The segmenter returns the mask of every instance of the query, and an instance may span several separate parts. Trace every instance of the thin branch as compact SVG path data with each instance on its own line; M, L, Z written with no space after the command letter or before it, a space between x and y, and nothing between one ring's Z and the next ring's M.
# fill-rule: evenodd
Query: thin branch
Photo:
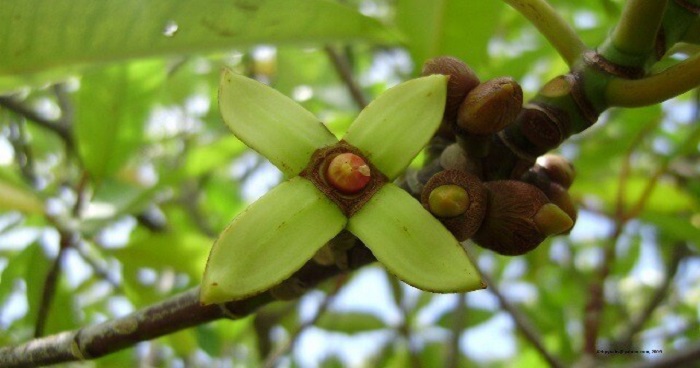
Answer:
M628 79L614 78L608 83L605 93L605 97L609 106L630 107L640 107L660 103L700 86L700 52L685 60L659 73L640 79Z
M44 281L43 286L34 333L35 338L43 336L51 305L57 288L60 272L66 249L70 246L72 234L62 233L60 239L59 251L48 272Z
M569 66L573 66L575 63L587 49L587 48L576 32L567 21L562 18L550 5L546 0L502 0L518 11L528 19L552 45Z
M60 120L54 120L45 118L23 103L11 97L4 96L0 96L0 106L4 107L11 111L24 117L28 120L33 122L38 126L46 129L55 133L69 145L72 146L72 138L69 130L65 126L61 125Z
M457 295L458 299L454 312L454 320L451 326L451 335L450 337L448 355L446 361L446 368L458 368L460 365L461 352L460 347L461 336L466 324L466 318L467 302L466 304L467 293L461 293Z
M700 359L700 343L696 343L678 351L671 353L664 351L664 355L660 358L649 361L646 361L629 365L625 368L666 368L689 367L695 366Z
M363 109L369 104L359 85L355 81L352 69L349 63L346 55L340 53L333 46L326 46L324 49L338 74L346 85L353 99L360 109Z
M642 64L647 60L649 54L653 52L656 40L657 34L661 25L666 8L668 4L668 0L628 0L625 5L619 22L613 31L610 39L611 43L607 47L614 47L616 51L627 56L635 57L638 56ZM600 52L605 54L604 50Z
M672 256L666 268L667 269L664 281L656 290L640 313L632 319L629 324L624 324L625 328L617 340L610 345L623 349L627 348L632 344L632 339L642 328L652 315L654 311L658 308L666 297L678 270L680 263L688 253L686 245L683 243L676 244L673 250Z
M303 332L317 323L320 318L327 310L337 294L340 288L335 288L332 293L327 294L324 298L313 317L299 326L294 332L287 342L281 347L268 356L264 362L263 367L268 368L275 368L280 358L292 350L292 349L297 342Z
M482 277L488 286L487 290L491 291L497 298L501 307L509 314L515 323L517 328L523 335L533 346L547 362L550 367L561 368L567 366L546 349L539 334L528 318L515 306L508 301L492 278L488 275L482 272Z

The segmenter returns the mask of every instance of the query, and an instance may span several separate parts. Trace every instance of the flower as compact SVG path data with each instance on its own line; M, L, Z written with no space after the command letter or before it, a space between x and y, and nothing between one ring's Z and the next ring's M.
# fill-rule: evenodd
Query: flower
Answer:
M222 74L219 96L219 106L224 121L239 139L268 159L289 178L242 211L219 236L210 253L200 290L200 301L205 304L226 302L251 296L269 289L285 280L302 267L326 243L345 229L359 238L388 270L406 283L421 289L436 292L461 292L484 288L480 274L454 236L415 199L390 181L399 175L427 143L439 126L445 103L447 78L441 74L411 80L388 90L363 110L340 141L312 114L286 96L263 84L225 69Z

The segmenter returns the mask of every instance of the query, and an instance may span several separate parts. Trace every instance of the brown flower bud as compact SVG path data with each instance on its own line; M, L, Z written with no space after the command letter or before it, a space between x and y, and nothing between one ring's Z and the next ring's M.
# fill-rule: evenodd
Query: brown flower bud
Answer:
M556 205L572 219L572 225L561 234L568 234L571 230L577 219L577 210L567 189L557 183L552 182L544 192L545 194L552 203Z
M449 78L447 88L447 97L444 116L446 121L452 121L456 118L459 107L466 95L480 83L478 78L471 68L457 58L446 56L441 56L426 61L421 72L425 76L435 74L447 75Z
M475 176L459 170L445 170L434 175L426 184L422 192L421 199L423 206L436 216L451 233L460 241L466 240L477 231L485 215L487 200L486 192L480 180ZM461 197L461 193L461 189L466 198Z
M566 189L570 187L575 178L575 170L572 164L562 156L553 154L548 154L538 158L537 162L552 181L557 183Z
M476 243L483 247L504 255L521 255L534 249L549 235L568 229L572 223L571 219L560 209L556 206L551 204L543 192L534 186L519 181L505 180L484 183L488 194L488 204L486 216L481 226L473 238Z
M498 132L514 121L522 108L523 98L522 89L516 81L509 77L501 77L486 81L475 88L466 96L459 109L457 123L460 128L471 134L478 135L486 135Z

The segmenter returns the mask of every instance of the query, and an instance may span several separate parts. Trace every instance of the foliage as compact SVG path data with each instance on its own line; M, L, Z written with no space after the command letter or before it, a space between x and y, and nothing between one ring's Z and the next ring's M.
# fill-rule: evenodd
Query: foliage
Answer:
M542 35L524 17L501 1L319 0L209 1L206 6L184 1L58 1L30 0L0 2L0 92L0 137L0 329L1 347L110 320L182 293L200 284L210 247L232 217L283 179L279 171L231 135L219 115L216 95L223 66L262 81L299 102L340 137L359 113L361 98L372 100L389 87L418 75L425 58L449 53L465 60L483 80L507 74L522 83L526 101L547 81L569 70L567 65ZM608 110L592 128L569 139L558 151L574 162L578 175L570 191L579 208L579 219L570 236L552 238L525 256L506 257L470 245L470 251L488 280L489 290L457 295L432 294L405 286L375 264L323 283L296 301L270 303L245 319L204 323L95 360L94 366L177 365L210 366L214 364L316 366L477 366L503 367L572 365L594 359L603 364L653 360L690 347L700 338L700 274L700 157L698 153L700 102L695 91L650 107ZM624 1L548 1L590 47L602 43L619 18ZM598 350L650 351L649 353L584 355L585 325L594 292L604 292L597 343ZM685 44L676 55L677 60L697 52L697 45ZM360 98L345 78L348 71L358 84Z

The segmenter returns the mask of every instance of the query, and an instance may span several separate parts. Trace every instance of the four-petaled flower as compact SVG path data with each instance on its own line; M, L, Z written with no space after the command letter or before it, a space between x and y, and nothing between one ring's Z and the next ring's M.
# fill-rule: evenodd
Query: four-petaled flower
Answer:
M320 248L344 229L357 236L389 271L410 285L432 292L461 292L484 288L479 273L458 241L416 199L390 182L400 174L425 145L439 126L445 103L447 77L435 75L412 80L388 90L361 112L340 141L314 116L295 102L270 87L225 69L222 74L219 96L219 106L224 121L238 138L267 158L289 178L248 207L222 232L212 248L202 282L200 300L204 304L225 302L244 298L267 290L283 281L304 265Z

